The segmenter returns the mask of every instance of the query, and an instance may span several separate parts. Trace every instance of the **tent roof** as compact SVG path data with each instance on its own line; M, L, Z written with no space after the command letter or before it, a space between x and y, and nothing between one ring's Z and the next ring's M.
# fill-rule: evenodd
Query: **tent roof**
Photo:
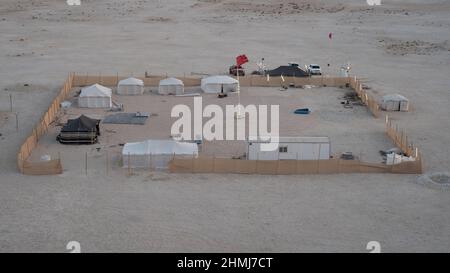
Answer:
M100 120L94 119L92 119L84 115L81 115L81 116L75 119L69 119L62 129L61 132L88 132L95 131L97 130L97 126L100 122Z
M161 155L184 154L189 155L198 154L198 147L196 143L179 142L172 140L146 140L141 142L127 143L125 144L123 149L122 154L127 155L146 155L148 154Z
M120 86L121 85L135 85L144 86L144 82L142 80L132 77L125 79L119 81L118 85Z
M301 77L305 77L309 76L308 73L299 68L295 66L281 66L275 69L271 70L270 70L266 73L270 75L271 76L282 76L280 75L287 76Z
M82 88L80 95L80 97L111 97L112 91L111 89L101 85L97 84L94 84L88 87Z
M180 80L176 78L171 77L169 78L164 79L159 82L159 85L184 85L183 81Z
M407 101L409 100L405 97L399 94L389 94L382 97L383 102L384 101Z
M232 84L237 83L239 82L235 79L231 77L223 75L218 75L216 76L212 76L205 78L204 77L201 81L202 84L211 84L209 83L218 84Z

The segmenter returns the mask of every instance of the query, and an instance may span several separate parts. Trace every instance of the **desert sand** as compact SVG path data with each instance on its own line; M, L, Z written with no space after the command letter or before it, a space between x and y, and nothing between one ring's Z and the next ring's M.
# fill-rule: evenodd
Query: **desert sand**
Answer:
M80 161L73 146L73 156L63 160L65 173L55 176L26 176L19 174L16 165L16 152L61 86L68 73L73 71L94 74L143 75L144 71L155 74L174 76L193 73L224 73L237 55L244 53L250 58L246 71L256 69L256 62L264 56L267 65L272 68L290 61L321 64L326 74L337 74L341 65L352 63L351 73L365 79L376 97L395 92L408 96L414 109L407 113L389 113L403 127L423 154L426 172L450 171L450 111L448 107L450 84L448 77L450 61L450 3L446 1L382 1L382 6L370 7L363 1L237 0L209 1L81 0L81 6L69 6L63 1L22 1L4 0L0 5L0 215L0 252L66 252L66 244L73 240L79 241L83 252L187 251L318 252L366 252L367 241L379 241L383 252L425 252L448 251L450 240L448 235L450 198L448 193L416 184L417 175L362 174L282 176L193 174L172 174L157 172L137 172L130 176L107 173L101 168L90 170L87 176L79 170ZM312 133L341 131L336 140L336 153L369 142L377 144L359 153L378 161L377 150L393 146L384 135L384 118L374 119L364 110L357 116L337 112L327 114L311 118L314 122L302 125ZM291 98L302 100L301 95L282 93L281 103L293 103ZM336 96L308 102L317 104L338 102ZM43 140L43 149L54 139L55 131ZM340 120L355 126L351 130L339 125ZM269 97L279 90L261 90ZM259 90L249 89L242 91L255 95ZM156 131L154 136L166 136L165 131ZM13 112L10 112L10 94L13 99ZM161 125L165 111L158 114ZM293 129L285 122L286 133ZM19 119L16 131L16 112ZM327 37L332 31L333 39Z

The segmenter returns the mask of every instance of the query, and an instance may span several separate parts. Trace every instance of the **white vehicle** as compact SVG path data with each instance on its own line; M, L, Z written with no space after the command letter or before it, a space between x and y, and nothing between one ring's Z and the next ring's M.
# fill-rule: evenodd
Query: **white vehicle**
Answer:
M320 66L316 64L310 64L308 67L308 71L310 74L311 75L322 75Z

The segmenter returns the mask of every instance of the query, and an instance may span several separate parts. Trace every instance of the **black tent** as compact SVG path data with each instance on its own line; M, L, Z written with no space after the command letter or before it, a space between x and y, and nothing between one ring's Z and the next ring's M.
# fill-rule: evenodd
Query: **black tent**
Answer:
M97 142L97 138L100 134L100 130L99 126L100 120L90 118L82 114L79 118L75 119L69 119L66 124L62 128L60 133L57 137L57 139L60 143L67 144L71 143L80 144L92 144Z
M271 76L279 76L283 75L284 76L303 77L307 77L310 75L309 74L296 66L281 66L277 68L272 70L267 71L267 74Z

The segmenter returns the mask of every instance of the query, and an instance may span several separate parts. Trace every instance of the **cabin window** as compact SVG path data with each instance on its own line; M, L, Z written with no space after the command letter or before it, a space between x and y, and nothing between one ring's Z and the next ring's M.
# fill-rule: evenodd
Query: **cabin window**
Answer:
M282 153L287 153L288 151L288 147L286 146L280 146L279 148L279 152Z

